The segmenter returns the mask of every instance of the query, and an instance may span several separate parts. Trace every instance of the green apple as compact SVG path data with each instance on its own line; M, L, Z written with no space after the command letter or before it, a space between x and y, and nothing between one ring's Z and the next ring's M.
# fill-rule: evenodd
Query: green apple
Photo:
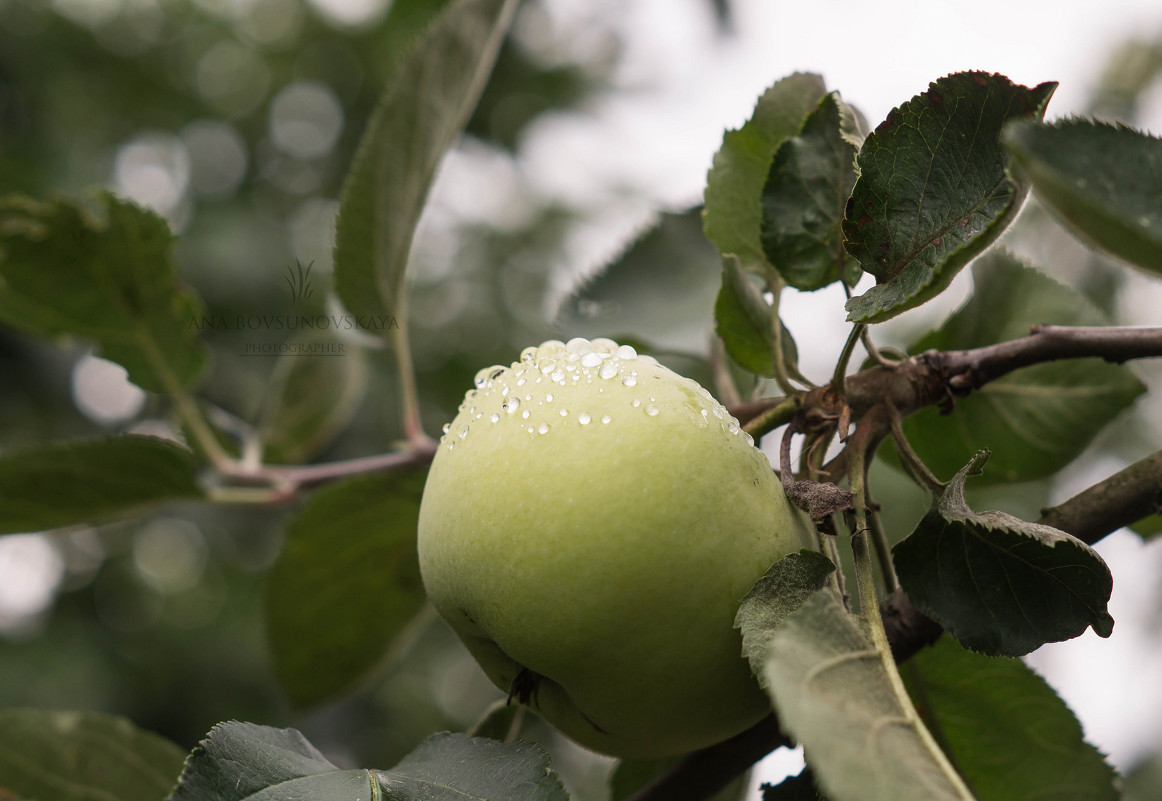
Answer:
M426 484L419 517L418 547L422 576L429 597L492 680L583 746L619 757L654 757L682 753L726 739L758 721L771 709L741 654L741 638L732 625L741 599L775 561L809 543L802 517L790 507L767 459L724 408L705 389L630 348L605 339L574 340L525 349L518 363L482 369L441 441Z

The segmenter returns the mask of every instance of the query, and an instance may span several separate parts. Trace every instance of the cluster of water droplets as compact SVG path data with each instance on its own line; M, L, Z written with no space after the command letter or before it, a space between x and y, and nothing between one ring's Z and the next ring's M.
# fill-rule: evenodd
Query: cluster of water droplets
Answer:
M588 386L601 395L608 388L638 388L643 371L651 372L657 368L657 361L649 355L639 355L633 347L602 338L591 340L576 338L564 343L555 339L524 350L519 360L508 367L496 365L480 370L459 408L455 431L447 423L441 443L454 450L457 442L465 439L474 425L519 424L531 437L542 436L553 430L554 421L564 425L574 418L579 426L608 425L614 421L614 414L605 413L598 416L562 405L553 412L543 408L555 406L554 389ZM703 401L698 425L707 427L712 417L730 434L743 436L750 445L754 441L707 391L691 379L677 377L696 391ZM662 413L653 396L636 394L629 402L627 413L655 417ZM495 398L500 397L499 411L486 412L496 407ZM530 420L534 412L546 419Z

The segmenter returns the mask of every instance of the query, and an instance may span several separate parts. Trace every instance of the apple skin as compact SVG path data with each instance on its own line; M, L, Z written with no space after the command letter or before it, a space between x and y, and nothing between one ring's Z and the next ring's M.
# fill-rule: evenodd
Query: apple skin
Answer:
M803 516L791 508L767 460L724 408L696 383L611 340L574 340L527 349L513 366L483 369L446 432L430 469L419 515L418 546L421 572L429 598L495 684L525 702L572 739L596 751L620 757L659 757L687 752L726 739L762 719L771 709L741 654L741 638L732 625L741 599L776 560L811 543Z

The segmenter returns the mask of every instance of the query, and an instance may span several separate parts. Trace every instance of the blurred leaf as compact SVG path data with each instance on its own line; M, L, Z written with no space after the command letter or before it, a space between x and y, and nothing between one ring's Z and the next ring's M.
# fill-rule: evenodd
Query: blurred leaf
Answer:
M347 310L357 316L404 318L405 310L400 303L413 235L439 162L462 131L485 85L516 7L516 0L460 0L450 6L397 67L391 84L369 122L341 193L334 254L334 287Z
M743 271L737 257L729 255L722 258L722 285L715 303L716 332L722 339L728 353L739 365L755 374L771 376L776 372L773 356L775 349L772 307ZM795 343L790 333L780 320L781 333L780 342L785 365L796 365L798 356Z
M500 699L487 709L483 716L473 725L469 733L472 737L485 737L504 742L511 741L519 731L523 722L526 707L518 703L513 703L511 699Z
M904 432L923 460L940 477L952 476L982 448L993 449L989 474L981 483L1024 481L1050 476L1075 459L1101 430L1146 389L1129 368L1095 359L1072 359L1026 367L989 383L965 398L957 399L953 415L943 416L935 409L925 409L903 421ZM993 252L973 264L974 294L938 329L912 345L908 352L969 349L1024 337L1033 324L1103 325L1108 319L1083 296L1004 252Z
M1162 275L1162 140L1131 128L1079 119L1067 119L1048 125L1026 122L1006 126L1004 140L1020 173L1030 181L1039 198L1066 222L1070 229L1089 242L1137 266Z
M137 728L127 719L96 712L75 712L22 709L0 710L0 798L51 799L55 801L89 801L106 798L121 801L156 801L171 790L182 767L185 755L182 749L164 738Z
M1148 541L1157 537L1162 533L1162 515L1152 515L1133 524L1130 529L1140 535L1143 539Z
M363 399L367 383L366 365L362 349L332 339L331 337L295 337L291 342L292 350L281 357L274 368L260 426L264 461L271 463L303 463L328 444L348 423Z
M835 569L834 563L822 553L805 549L796 553L792 553L775 562L767 572L744 597L736 615L734 625L740 630L743 643L743 654L750 662L752 671L763 687L767 687L767 674L764 668L772 638L781 625L813 594L824 587Z
M897 108L866 139L858 157L860 175L854 187L842 225L848 251L878 280L876 286L845 304L851 321L880 322L921 304L943 291L962 267L996 239L1014 217L1028 189L1016 185L1006 173L1007 159L999 140L1001 128L1010 119L1030 117L1040 119L1056 84L1047 82L1032 89L1013 84L1005 76L974 72L952 74L931 84L929 90Z
M740 129L727 131L707 177L703 220L705 233L723 256L732 254L738 257L744 269L762 271L766 264L761 241L762 214L760 200L774 154L783 142L800 131L805 119L826 93L822 78L816 74L796 73L775 83L758 100L751 118Z
M406 473L375 473L352 478L315 492L288 525L285 544L268 577L265 595L267 630L277 674L286 692L297 704L311 704L349 689L377 665L425 602L416 555L416 532L419 507L426 471Z
M880 655L852 616L845 611L832 591L816 592L772 633L763 670L782 728L802 744L817 781L831 801L971 801L972 797L961 784L954 771L924 729L908 698L897 695Z
M1059 801L1115 801L1121 797L1115 788L1116 775L1097 750L1084 741L1082 729L1073 713L1048 684L1019 659L985 657L965 650L949 637L942 637L934 646L921 650L903 667L907 686L931 731L938 732L943 745L980 801L1038 801L1049 798Z
M144 389L164 393L191 386L204 368L207 354L197 332L202 308L193 293L179 285L171 257L171 234L165 221L153 213L107 193L99 196L106 219L100 222L79 205L63 199L43 204L20 197L0 201L0 321L45 338L66 335L95 340L102 356L125 367L131 380Z
M156 504L204 497L197 479L198 468L192 453L171 441L145 436L128 435L37 446L4 452L0 459L0 533L32 532L80 524L95 524L115 517L133 514Z
M1142 759L1127 772L1123 782L1125 790L1124 801L1157 801L1162 795L1162 750L1153 755Z
M1045 525L1029 523L999 511L973 513L964 500L964 485L969 475L980 475L989 453L984 450L953 478L914 531L891 550L901 585L916 607L941 625L969 649L992 655L1021 656L1048 642L1057 642L1081 635L1090 625L1099 636L1109 637L1114 623L1106 609L1112 589L1111 572L1094 550L1073 536Z
M826 95L807 117L800 132L784 141L775 154L761 196L762 222L762 246L767 259L791 287L807 291L817 290L841 279L854 286L860 275L859 267L844 249L840 227L845 205L855 182L855 147L844 133L838 94L833 92Z
M646 759L624 759L617 762L609 776L609 801L625 801L668 771L680 761L681 757ZM749 787L749 772L744 772L720 791L706 798L706 801L744 801Z
M279 801L290 798L306 801L368 801L375 798L390 801L462 801L466 798L502 798L514 801L565 801L567 797L555 773L548 768L549 758L540 748L528 743L505 744L460 734L438 734L430 737L389 771L338 769L295 729L279 729L247 723L230 722L217 725L188 757L181 781L169 801Z
M712 312L715 295L719 287L721 258L702 230L701 211L697 208L685 212L660 214L655 224L640 234L619 257L598 273L575 286L556 311L555 322L565 338L611 336L626 345L630 337L654 343L665 343L667 347L703 350L712 330Z

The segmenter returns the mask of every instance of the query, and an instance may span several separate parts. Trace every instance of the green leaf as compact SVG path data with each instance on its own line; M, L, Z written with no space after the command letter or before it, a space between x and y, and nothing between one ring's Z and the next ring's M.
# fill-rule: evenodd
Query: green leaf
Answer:
M953 475L982 448L993 450L988 476L982 482L1010 482L1031 480L1051 475L1075 459L1093 439L1118 413L1126 409L1145 388L1129 368L1094 359L1074 359L1031 366L1011 373L956 401L955 411L949 417L927 408L903 421L904 432L923 460L940 477ZM974 293L940 328L910 346L909 352L961 350L985 346L1025 336L1033 324L1103 325L1107 317L1082 295L1003 252L991 252L973 264Z
M42 337L73 336L95 341L102 356L125 367L131 380L146 391L171 392L191 386L205 367L208 352L197 336L201 307L193 293L179 284L171 256L171 234L165 221L151 212L108 194L99 196L104 219L100 221L79 205L62 199L43 204L19 197L0 200L0 321Z
M712 311L715 295L721 282L720 271L721 258L703 233L700 208L683 212L661 214L655 224L640 234L621 255L596 274L579 283L559 305L554 320L565 339L577 336L590 338L611 336L624 344L629 338L665 344L669 347L703 350L712 330Z
M717 333L722 339L728 353L743 368L758 375L773 376L776 372L773 356L776 346L774 341L773 308L765 299L762 293L742 269L737 257L730 255L722 258L722 284L714 306ZM790 333L780 320L780 342L785 365L796 365L798 356L796 345Z
M328 444L348 423L364 397L367 373L363 351L329 337L296 337L292 342L294 346L288 354L281 356L274 369L259 428L265 463L303 463ZM313 345L325 346L324 351L314 352Z
M749 661L753 672L761 685L766 688L767 675L764 669L771 640L778 629L810 596L825 586L835 567L830 558L818 552L804 549L786 556L776 562L745 596L736 614L734 626L742 632L743 654Z
M217 725L189 756L180 782L169 801L283 801L291 798L306 801L421 801L462 801L466 798L503 798L518 801L566 801L567 797L556 775L548 768L549 757L535 745L524 743L505 744L459 734L438 734L428 739L389 771L339 770L295 729L279 729L247 723L230 722Z
M971 797L920 721L906 694L898 693L880 655L854 618L845 612L832 591L816 592L774 632L762 670L774 700L781 727L800 742L822 791L833 801L971 801Z
M380 775L386 793L385 798L394 801L462 801L466 798L501 799L508 801L568 801L568 796L555 772L550 769L550 756L535 744L525 742L503 743L461 734L443 733L428 738L392 769Z
M178 746L159 736L139 729L126 719L97 712L75 712L26 709L0 709L0 797L64 801L90 801L109 798L119 801L156 801L170 791L181 771L185 754Z
M486 83L516 7L516 0L459 0L451 5L397 67L392 81L371 118L341 192L334 255L335 288L346 309L357 316L406 316L402 301L407 264L414 232L439 162L461 133Z
M70 525L99 523L115 517L131 515L156 504L204 497L197 479L198 468L193 454L173 442L146 436L132 435L36 446L2 453L0 461L0 534L41 531Z
M759 98L751 118L739 129L726 132L707 177L703 221L705 233L723 256L733 254L739 258L744 269L763 272L767 266L761 242L762 214L760 200L773 156L783 142L800 131L806 116L814 109L826 92L822 78L814 74L796 73L775 83Z
M923 303L943 291L966 264L996 239L1016 214L1028 188L1014 182L1006 172L1007 158L999 140L1002 126L1011 119L1040 118L1056 84L1047 82L1032 89L1011 83L1005 76L965 71L932 82L928 91L893 110L865 141L858 158L860 174L848 202L842 227L848 250L877 281L875 288L846 302L850 321L880 322Z
M1115 787L1116 775L1097 750L1084 741L1082 729L1073 713L1046 682L1019 659L985 657L965 650L949 637L943 637L932 647L923 649L902 668L908 689L931 731L936 732L946 750L980 801L1040 801L1049 797L1057 801L1115 801L1121 797Z
M1162 139L1127 127L1073 118L1046 125L1028 122L1007 125L1002 139L1011 152L1018 172L1030 181L1035 192L1078 236L1118 257L1157 274L1162 274Z
M269 575L265 595L265 612L269 639L279 680L293 701L309 705L349 689L381 661L398 636L424 605L425 597L418 570L416 536L418 512L426 471L406 473L377 473L352 478L315 492L287 526L286 542Z
M939 623L968 648L991 655L1022 656L1043 644L1080 636L1090 625L1099 636L1108 637L1114 625L1107 609L1113 581L1108 567L1093 549L1071 535L1045 525L1029 523L999 511L974 513L964 501L964 485L969 475L979 475L989 455L984 450L954 477L913 532L893 548L893 559L903 588L917 608Z
M767 259L791 287L807 291L817 290L841 279L854 286L860 275L859 267L844 249L840 226L846 202L856 181L855 164L856 148L845 133L838 94L826 94L806 119L800 132L782 143L774 157L761 196L762 222L762 246Z
M1157 515L1152 515L1133 524L1130 529L1137 533L1146 541L1156 538L1162 533L1162 514Z

